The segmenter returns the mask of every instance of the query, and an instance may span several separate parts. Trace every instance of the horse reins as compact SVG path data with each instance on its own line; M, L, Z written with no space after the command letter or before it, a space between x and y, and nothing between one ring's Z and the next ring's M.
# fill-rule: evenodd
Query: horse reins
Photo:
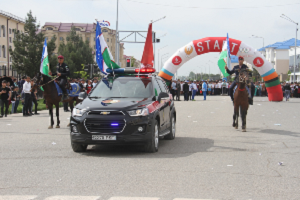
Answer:
M38 85L38 87L41 87L54 81L58 78L60 77L58 75L57 77L46 83L42 85Z

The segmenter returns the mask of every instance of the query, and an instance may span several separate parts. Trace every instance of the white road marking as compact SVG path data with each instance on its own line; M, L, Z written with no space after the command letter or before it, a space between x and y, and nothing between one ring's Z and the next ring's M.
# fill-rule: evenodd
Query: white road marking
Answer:
M183 198L176 198L172 200L214 200L212 199L197 199Z
M45 200L96 200L100 198L100 196L53 196L45 198Z
M2 195L4 196L0 196L0 200L31 200L36 198L38 196L30 195Z
M158 200L161 198L153 197L113 197L109 198L109 200Z

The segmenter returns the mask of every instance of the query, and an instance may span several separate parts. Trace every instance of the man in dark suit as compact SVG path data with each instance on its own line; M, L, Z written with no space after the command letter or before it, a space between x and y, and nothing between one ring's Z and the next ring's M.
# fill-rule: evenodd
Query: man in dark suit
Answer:
M177 96L176 97L177 101L180 101L181 85L180 79L179 78L176 84L176 89L177 87L176 93L177 91Z
M230 71L226 65L225 68L228 74L233 75L231 74L235 73L235 81L233 81L229 89L229 94L233 102L233 90L236 85L236 81L238 80L239 74L239 70L244 69L250 69L244 63L243 65L244 59L241 55L239 58L239 65L233 66L235 67L231 70ZM253 105L253 98L255 90L255 87L251 81L251 97L249 97L249 104L252 105Z

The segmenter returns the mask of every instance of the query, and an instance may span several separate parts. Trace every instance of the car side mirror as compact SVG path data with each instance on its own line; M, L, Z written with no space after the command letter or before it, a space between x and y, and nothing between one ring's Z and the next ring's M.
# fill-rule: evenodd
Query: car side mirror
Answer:
M87 96L86 92L80 92L78 98L78 99L82 100L86 98Z
M169 98L169 94L164 92L161 92L158 97L158 101L159 103L162 99L166 99Z

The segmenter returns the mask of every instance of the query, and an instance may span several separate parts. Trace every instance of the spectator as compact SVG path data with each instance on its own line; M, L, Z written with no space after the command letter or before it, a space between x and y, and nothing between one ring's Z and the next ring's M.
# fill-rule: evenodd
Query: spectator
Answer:
M196 80L194 80L194 81L190 86L192 90L192 101L195 101L194 97L195 97L197 91Z
M188 101L189 99L189 88L188 81L184 81L186 82L183 84L183 91L184 97L184 101Z
M189 88L189 100L192 100L192 94L191 81L188 82Z
M179 101L180 101L180 97L181 87L181 83L179 78L176 84L176 96L177 94L176 100Z
M98 83L97 79L94 79L93 82L93 89L97 84Z
M291 89L290 85L287 80L286 83L284 87L285 93L286 101L289 101Z
M174 100L176 93L177 87L176 89L176 84L175 80L172 80L171 89L171 93L173 97L173 101Z
M35 91L31 91L31 99L32 103L30 104L33 108L33 103L35 106L35 113L33 114L38 115L40 114L38 113L37 112L38 102L37 101L37 97L36 93L37 95L37 90L33 90ZM31 81L31 86L35 85L34 84L34 81ZM31 115L32 113L32 107L31 109Z
M88 94L89 94L93 87L92 82L91 84L91 80L88 80L88 82L86 86L87 95Z
M17 109L19 105L19 103L21 99L20 90L18 86L16 88L15 86L16 98L16 99L13 113L17 113Z
M32 116L31 114L30 116L29 109L31 106L29 105L31 96L30 97L31 93L31 87L30 78L29 75L26 79L25 83L23 85L24 99L23 116L24 117Z
M1 117L0 115L1 119L3 116L7 117L8 112L9 102L11 98L11 93L10 89L6 86L7 82L7 81L3 80L5 81L2 81L2 86L0 90L0 95L1 95L0 100L1 112ZM5 107L5 114L4 111L4 105Z
M202 90L204 99L202 100L206 100L206 94L208 87L207 89L207 84L205 80L202 85Z
M11 100L11 106L12 104L11 109L11 114L12 114L16 113L15 109L16 110L18 106L16 103L17 102L18 90L19 90L18 86L15 86L14 90L12 91Z

